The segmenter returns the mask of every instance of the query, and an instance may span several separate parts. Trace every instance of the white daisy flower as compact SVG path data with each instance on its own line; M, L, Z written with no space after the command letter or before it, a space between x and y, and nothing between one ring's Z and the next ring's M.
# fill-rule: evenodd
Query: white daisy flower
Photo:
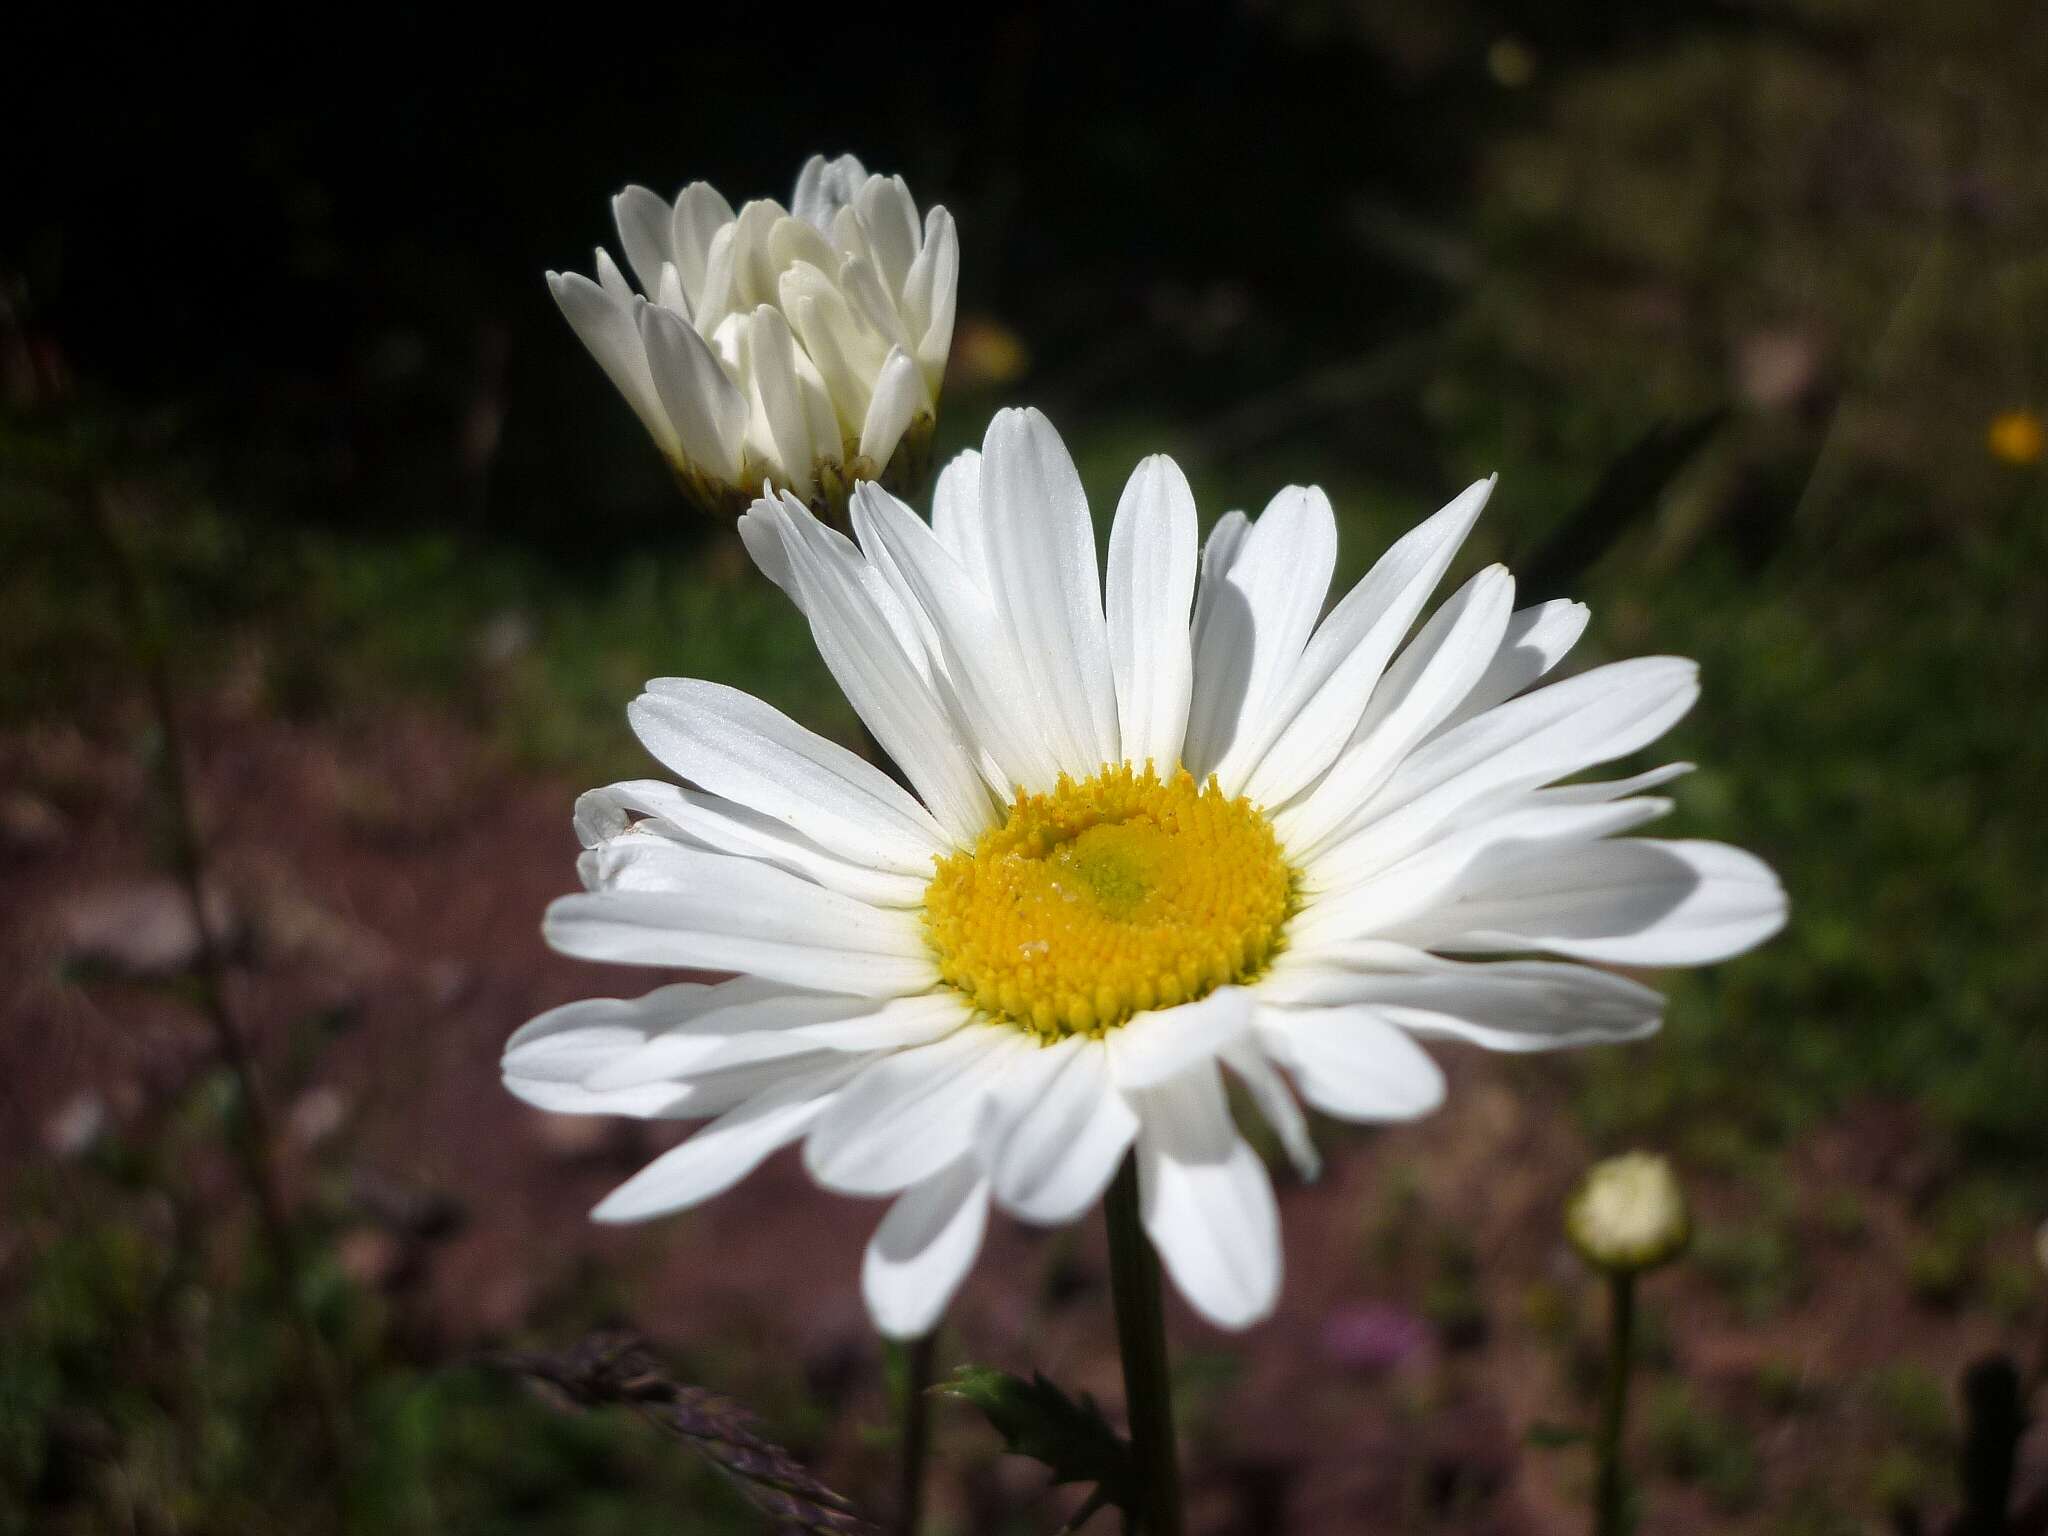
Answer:
M871 175L852 155L806 162L789 209L770 199L748 202L736 213L706 182L691 183L670 203L643 186L629 186L613 200L616 223L638 295L605 250L596 251L597 278L549 272L548 284L563 313L666 454L687 496L707 510L738 513L768 480L822 515L840 518L855 481L870 478L910 494L921 488L953 329L959 254L953 218L936 205L921 219L903 178Z
M1244 1327L1271 1312L1281 1285L1281 1243L1273 1188L1227 1110L1224 1072L1235 1076L1306 1175L1317 1162L1298 1099L1348 1121L1403 1121L1437 1107L1444 1079L1417 1039L1444 1038L1515 1051L1640 1038L1659 1024L1659 994L1600 966L1696 965L1741 953L1782 926L1786 898L1767 866L1723 844L1621 837L1671 807L1650 791L1686 764L1608 782L1556 782L1644 748L1684 715L1698 693L1694 664L1661 656L1606 665L1538 688L1585 627L1588 610L1568 601L1516 609L1506 569L1482 570L1407 637L1492 489L1480 482L1398 542L1319 623L1337 551L1334 514L1319 489L1284 489L1256 521L1229 513L1197 556L1197 514L1185 477L1165 456L1140 464L1115 511L1104 579L1075 465L1043 415L1010 410L940 476L930 525L878 486L858 489L852 543L787 499L756 501L741 528L758 562L804 610L825 662L915 791L745 694L706 680L657 679L628 711L642 742L686 787L641 780L590 792L577 806L587 892L557 901L545 924L554 947L585 959L738 972L734 979L564 1006L516 1033L503 1061L511 1090L546 1109L711 1121L602 1201L597 1219L636 1222L709 1199L797 1140L814 1179L843 1194L896 1197L866 1253L864 1295L884 1332L914 1337L933 1325L977 1254L991 1201L1031 1223L1066 1223L1085 1213L1134 1150L1146 1229L1182 1294L1213 1323Z

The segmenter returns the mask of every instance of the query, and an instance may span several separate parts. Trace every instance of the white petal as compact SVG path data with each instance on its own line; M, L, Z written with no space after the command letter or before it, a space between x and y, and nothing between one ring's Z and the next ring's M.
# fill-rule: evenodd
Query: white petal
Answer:
M995 416L984 440L982 503L991 590L1038 702L1040 717L1058 726L1054 744L1063 768L1081 779L1120 759L1116 710L1092 524L1080 478L1061 439L1046 418L1035 410L1006 409Z
M1242 987L1222 987L1193 1002L1139 1014L1105 1037L1118 1087L1125 1089L1150 1088L1177 1076L1201 1062L1212 1059L1252 1027L1253 993Z
M781 301L801 345L814 363L828 391L842 425L857 429L868 413L877 378L888 353L878 337L854 316L844 297L826 274L808 264L799 263L783 273L779 281Z
M1339 842L1369 827L1383 857L1392 859L1416 847L1453 817L1492 796L1504 797L1633 752L1666 732L1698 698L1697 665L1681 658L1649 657L1614 663L1522 695L1427 742L1407 757L1386 784L1324 841ZM1314 848L1293 849L1299 858L1313 855Z
M1203 544L1191 634L1191 644L1194 654L1201 655L1206 643L1204 636L1213 624L1229 621L1217 616L1229 606L1223 601L1231 592L1224 579L1237 556L1250 529L1250 521L1242 511L1230 511L1219 518Z
M803 1026L792 1032L808 1045L843 1051L899 1050L931 1043L949 1035L972 1020L973 1011L962 995L946 987L924 995L893 999L874 1012L842 1021Z
M1137 1151L1143 1224L1171 1277L1195 1310L1214 1325L1236 1330L1269 1317L1278 1299L1281 1275L1281 1246L1277 1206L1264 1165L1232 1124L1217 1067L1203 1066L1172 1082L1130 1096L1141 1122Z
M779 218L770 226L766 242L770 265L779 276L800 262L825 272L836 264L836 255L828 240L820 230L801 218L786 215Z
M991 1158L996 1196L1012 1214L1039 1224L1062 1224L1077 1218L1101 1196L1138 1131L1137 1116L1112 1086L1107 1050L1100 1042L1071 1037L1025 1058L998 1084L990 1099L997 1141ZM1015 1102L1001 1103L1007 1093Z
M868 996L896 996L924 990L937 980L918 913L876 908L813 885L766 864L681 848L663 849L650 845L633 853L679 872L701 871L688 890L631 889L561 897L548 908L544 936L558 951L591 960L748 972L802 987Z
M1391 655L1422 609L1486 503L1494 482L1482 480L1393 544L1318 627L1282 686L1263 733L1237 741L1225 764L1226 777L1243 765L1257 765L1247 780L1247 791L1260 804L1284 803L1328 768L1348 742L1361 737L1360 722L1385 691L1379 685Z
M734 222L734 213L726 199L707 183L698 182L688 185L677 198L671 219L670 248L694 317L704 290L709 250L718 231Z
M1377 735L1388 720L1413 708L1418 697L1434 697L1426 709L1425 735L1459 706L1497 657L1511 621L1515 582L1505 566L1496 564L1479 572L1438 609L1388 669L1361 718L1355 739L1360 742Z
M934 398L940 392L954 331L959 260L958 238L953 219L943 207L933 207L927 217L922 249L906 279L903 306L907 326L916 338L914 353L929 391Z
M1275 726L1272 716L1321 611L1336 557L1335 520L1326 496L1314 487L1289 487L1280 492L1244 534L1221 578L1222 590L1203 594L1206 611L1195 635L1194 684L1184 758L1198 780L1216 771L1226 794L1237 794ZM1205 555L1204 585L1212 580Z
M788 1050L751 1060L697 1070L679 1086L682 1096L664 1116L697 1119L726 1112L796 1076L863 1063L872 1058L866 1053L841 1053L822 1049Z
M1221 1058L1240 1079L1256 1108L1277 1137L1299 1176L1306 1182L1314 1182L1321 1174L1321 1160L1310 1134L1307 1121L1281 1074L1275 1069L1254 1037L1236 1041L1222 1052Z
M961 708L979 744L990 753L1003 781L995 787L1007 794L1012 787L1050 788L1061 768L1047 741L1053 725L1040 717L1038 702L991 599L939 538L912 510L875 484L858 486L851 503L852 521L866 551L900 577L912 603L930 620L934 641Z
M841 1092L805 1142L805 1162L813 1178L826 1187L848 1194L887 1194L901 1190L973 1149L986 1097L997 1077L1022 1051L1036 1049L1022 1031L1001 1025L971 1024L934 1043L893 1053L873 1062Z
M635 292L608 252L601 247L595 250L594 257L598 275L598 282L606 296L630 312Z
M847 154L829 159L822 155L812 155L800 170L790 205L793 214L823 232L829 231L839 210L848 206L868 179L868 174L857 157Z
M640 780L587 793L578 800L578 826L596 815L591 803L605 797L631 796L633 808L658 819L662 830L712 850L764 860L830 889L874 905L904 907L921 905L929 877L901 874L842 859L778 819L721 797Z
M778 296L777 271L769 245L776 224L787 215L773 199L756 199L743 204L732 227L731 248L733 308L739 312L774 303Z
M1493 566L1478 574L1437 612L1381 680L1348 742L1313 791L1275 817L1275 828L1290 846L1316 846L1328 832L1347 821L1464 696L1496 653L1511 610L1514 585L1504 566ZM1255 777L1251 793L1258 800L1261 782L1275 795L1303 782L1285 767L1293 730L1289 728L1268 760L1279 771ZM1304 749L1304 757L1320 756L1320 743ZM1310 705L1297 724L1314 719L1315 705Z
M841 859L928 881L935 858L951 851L951 842L929 813L883 772L848 750L808 730L770 706L738 690L698 679L654 679L628 709L629 721L645 747L670 770L712 792L786 824Z
M1261 1005L1258 1016L1259 1037L1271 1055L1291 1070L1307 1102L1332 1115L1352 1121L1381 1122L1411 1120L1434 1110L1444 1100L1444 1079L1434 1061L1409 1036L1367 1007L1301 1008Z
M863 1295L877 1330L894 1339L918 1339L933 1331L972 1265L985 1234L989 1183L970 1156L907 1191L891 1206L865 1252L862 1273Z
M859 1069L858 1059L790 1077L727 1112L657 1159L606 1197L592 1212L593 1219L610 1223L635 1222L693 1206L732 1187L775 1151L802 1135L832 1101L832 1091Z
M541 1013L516 1030L506 1044L500 1065L509 1073L555 1081L578 1082L609 1063L640 1048L652 1036L708 1008L715 989L708 983L675 983L634 999L599 998L578 1000Z
M1523 692L1555 668L1582 635L1591 615L1586 605L1567 600L1553 600L1517 611L1511 616L1496 656L1466 697L1436 729L1439 734Z
M911 668L949 717L958 719L945 678L935 673L932 658L934 643L931 623L891 562L871 558L843 537L836 535L813 546L818 555L840 565L842 576L864 589L874 589L874 609L894 637L897 656ZM806 588L798 581L785 538L783 509L801 525L815 521L805 504L786 491L757 499L739 521L740 536L759 568L781 587L807 619L814 618L807 605Z
M714 230L706 249L701 287L691 295L693 325L707 338L713 336L741 306L735 267L739 227L735 218Z
M799 990L756 976L741 976L711 988L695 1014L651 1035L636 1049L621 1053L587 1073L584 1085L601 1092L660 1082L676 1083L760 1062L771 1062L827 1048L802 1032L809 1027L862 1019L892 1005L871 998Z
M758 502L748 515L770 518L781 533L818 650L849 701L956 844L969 845L994 819L994 810L970 742L920 671L910 651L916 631L886 579L844 538L801 511Z
M763 303L752 312L750 330L750 352L754 382L759 391L770 439L789 487L806 500L815 491L815 465L821 457L837 458L838 442L815 443L798 373L794 338L780 309Z
M876 379L873 396L860 431L859 450L880 468L886 467L905 431L917 416L930 408L924 382L913 360L901 350L892 350Z
M1694 771L1695 765L1687 762L1676 762L1618 780L1552 786L1530 792L1526 799L1533 804L1589 804L1610 802L1637 794L1641 790L1659 786Z
M630 297L622 300L582 275L549 273L549 288L564 316L664 452L672 458L681 455L680 440L657 391Z
M655 301L659 306L687 319L689 314L688 301L683 289L679 272L673 262L665 262L662 268L661 279Z
M1140 767L1149 760L1163 779L1179 764L1192 687L1190 609L1196 573L1197 525L1195 502L1184 474L1170 458L1158 454L1141 462L1126 485L1110 535L1105 602L1110 654L1124 759Z
M658 1117L676 1111L682 1092L675 1083L647 1083L623 1092L593 1088L588 1080L615 1062L641 1051L649 1039L702 1011L717 989L700 983L678 983L633 1000L591 999L571 1003L541 1014L516 1031L507 1044L500 1065L506 1088L526 1102L554 1112Z
M1450 961L1401 944L1365 942L1319 949L1271 972L1261 985L1261 998L1294 1006L1368 1003L1385 1020L1417 1034L1464 1040L1497 1050L1522 1052L1634 1040L1655 1032L1662 1017L1663 998L1655 991L1623 977L1581 965L1536 961L1481 963Z
M514 1097L536 1109L552 1113L614 1116L647 1119L690 1117L687 1107L688 1090L674 1083L656 1083L623 1090L593 1090L582 1084L506 1075L502 1082Z
M891 299L901 293L919 242L920 227L914 202L902 177L870 176L855 195L854 202L878 276Z
M1368 829L1318 855L1303 871L1304 907L1290 928L1290 944L1295 952L1315 943L1370 937L1395 924L1417 919L1449 899L1461 885L1483 876L1502 856L1535 849L1564 850L1632 829L1670 812L1669 800L1642 797L1608 803L1531 804L1534 794L1510 801L1500 813L1477 816L1409 855L1390 858Z
M614 216L627 259L644 294L651 296L657 293L662 265L672 259L672 210L670 204L645 186L630 185L613 199Z
M727 484L737 484L741 476L740 450L746 415L745 401L702 338L686 319L659 305L640 303L637 321L656 390L684 456Z
M982 461L980 451L971 449L957 454L939 473L934 490L932 529L985 593L992 593L985 524L982 514Z
M1433 947L1486 951L1541 949L1601 963L1652 966L1706 964L1732 957L1758 945L1784 926L1786 897L1773 872L1756 857L1726 845L1691 841L1609 840L1554 853L1542 849L1506 859L1447 904L1388 935Z
M860 255L851 255L841 260L837 272L837 284L856 314L888 345L914 353L916 338L908 333L892 296L886 291L871 262Z

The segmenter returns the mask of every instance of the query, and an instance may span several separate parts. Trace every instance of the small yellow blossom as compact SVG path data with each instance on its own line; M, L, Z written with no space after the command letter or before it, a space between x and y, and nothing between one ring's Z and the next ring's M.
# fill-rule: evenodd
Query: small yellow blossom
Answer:
M1987 445L1992 455L2003 463L2021 467L2033 465L2041 460L2047 438L2041 416L2029 410L2017 409L2003 412L1992 419L1987 431Z

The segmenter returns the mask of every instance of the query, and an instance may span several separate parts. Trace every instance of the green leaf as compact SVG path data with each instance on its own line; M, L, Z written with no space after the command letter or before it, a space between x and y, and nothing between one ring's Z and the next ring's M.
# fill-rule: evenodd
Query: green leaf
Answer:
M1517 562L1517 590L1524 602L1563 596L1633 527L1649 518L1666 490L1719 432L1730 413L1723 407L1674 422L1660 422L1647 431L1607 467L1587 497L1532 554Z
M1584 1427L1539 1420L1530 1424L1525 1433L1525 1442L1532 1447L1542 1449L1561 1449L1590 1443L1592 1436Z
M1128 1442L1110 1427L1091 1398L1084 1394L1077 1402L1039 1372L1029 1380L997 1369L965 1364L932 1391L967 1402L980 1410L1004 1440L1006 1452L1035 1458L1051 1471L1053 1484L1092 1483L1097 1487L1088 1504L1091 1509L1110 1503L1129 1514L1136 1510L1136 1481Z

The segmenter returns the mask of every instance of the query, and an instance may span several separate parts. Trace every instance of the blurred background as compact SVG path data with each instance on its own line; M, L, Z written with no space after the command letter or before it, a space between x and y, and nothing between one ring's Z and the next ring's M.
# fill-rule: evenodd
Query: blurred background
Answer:
M891 1370L858 1303L858 1256L880 1208L816 1195L787 1159L697 1213L636 1230L594 1230L584 1212L674 1132L530 1113L497 1085L503 1037L542 1007L655 979L557 960L538 941L544 902L573 886L572 795L649 769L623 718L644 677L684 672L748 688L851 744L858 729L788 608L721 528L681 507L657 451L553 308L543 270L587 270L624 183L783 198L807 154L851 150L959 218L963 285L939 443L968 446L1000 403L1047 409L1105 514L1138 457L1166 449L1190 471L1206 520L1298 481L1325 485L1343 520L1342 581L1471 478L1498 469L1502 488L1455 572L1508 558L1525 597L1582 596L1595 612L1581 660L1674 651L1704 662L1705 700L1659 755L1699 760L1669 831L1739 841L1783 872L1794 923L1763 952L1671 983L1668 1029L1650 1044L1566 1060L1446 1056L1455 1090L1431 1122L1377 1133L1319 1125L1331 1167L1313 1188L1279 1168L1289 1273L1281 1316L1240 1338L1173 1316L1195 1526L1206 1533L1583 1530L1601 1298L1562 1242L1560 1203L1590 1157L1642 1145L1674 1158L1696 1206L1691 1257L1649 1283L1635 1439L1643 1529L1811 1535L1939 1529L1955 1503L1959 1372L1989 1351L2034 1360L2045 1322L2034 1231L2048 1212L2048 1003L2043 424L2048 379L2048 34L2032 0L1333 0L1090 14L990 6L946 22L872 11L835 26L751 10L470 23L337 12L301 33L218 18L24 25L6 63L0 337L0 1532L746 1532L758 1519L680 1447L617 1414L576 1415L488 1361L631 1320L692 1380L740 1396L830 1481L876 1511L892 1499ZM939 1350L1119 1396L1099 1229L1046 1234L999 1221ZM969 1415L940 1411L931 1531L1047 1531L1073 1503ZM265 1216L242 1151L266 1146L281 1199ZM2021 1445L2020 1492L2048 1481L2039 1435Z

